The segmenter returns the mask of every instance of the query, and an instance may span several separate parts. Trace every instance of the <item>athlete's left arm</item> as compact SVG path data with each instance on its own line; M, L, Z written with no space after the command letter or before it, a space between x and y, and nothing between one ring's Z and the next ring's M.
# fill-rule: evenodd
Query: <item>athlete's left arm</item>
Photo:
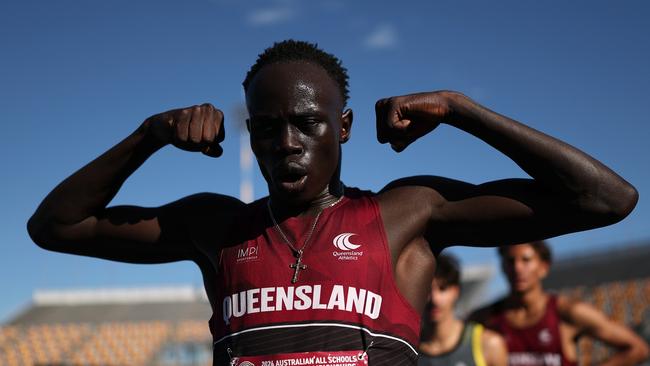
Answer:
M577 329L578 334L582 334L590 336L603 342L617 351L601 365L603 366L636 365L647 359L649 355L649 351L648 344L630 329L624 325L609 318L600 311L588 304L583 302L575 301L560 297L558 300L558 309L562 318Z
M508 355L506 343L502 336L495 332L484 328L481 338L481 344L486 365L489 366L508 366Z
M398 231L407 226L413 228L410 232L389 234L396 237L424 235L436 251L448 245L466 245L489 246L515 244L613 224L625 218L636 205L638 194L634 187L602 163L570 145L484 107L458 92L441 91L408 95L383 99L376 103L378 141L390 144L395 151L401 152L412 142L444 123L471 134L505 154L530 175L533 179L506 179L477 185L436 177L414 177L392 183L381 192L380 197L385 222ZM390 225L393 219L397 220L396 225Z

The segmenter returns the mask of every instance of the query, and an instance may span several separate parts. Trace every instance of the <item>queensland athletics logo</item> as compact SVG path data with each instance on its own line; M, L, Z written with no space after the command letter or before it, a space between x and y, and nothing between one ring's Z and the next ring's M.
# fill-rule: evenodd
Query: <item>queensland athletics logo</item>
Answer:
M341 233L334 238L332 242L335 247L341 251L333 251L333 256L340 260L356 260L363 255L363 251L356 251L362 246L359 244L351 243L350 238L358 234L353 233Z
M351 237L357 234L351 233L343 233L338 235L333 239L333 242L334 246L341 250L347 251L351 250L355 250L359 248L361 246L350 242L350 237Z
M539 332L538 337L539 341L543 344L550 344L552 341L552 336L550 331L548 328L544 328Z

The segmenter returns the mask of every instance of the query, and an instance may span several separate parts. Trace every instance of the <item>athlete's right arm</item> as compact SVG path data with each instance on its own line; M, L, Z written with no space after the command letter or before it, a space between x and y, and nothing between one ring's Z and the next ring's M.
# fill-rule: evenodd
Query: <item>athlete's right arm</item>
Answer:
M187 151L200 151L207 155L217 157L223 152L219 144L224 138L223 113L209 104L167 111L147 118L135 132L63 181L47 195L28 222L27 227L31 238L41 247L49 250L136 263L153 263L192 259L196 251L189 236L188 215L201 208L209 201L211 206L224 210L238 201L228 197L216 195L197 195L188 197L161 207L149 208L130 206L107 207L126 179L154 153L168 143Z
M590 336L600 341L613 348L614 352L611 356L600 364L602 366L624 366L640 364L647 360L650 355L650 348L646 341L625 325L611 319L602 312L589 304L581 301L573 301L560 295L557 302L559 312L563 319L573 326L577 328L578 334Z

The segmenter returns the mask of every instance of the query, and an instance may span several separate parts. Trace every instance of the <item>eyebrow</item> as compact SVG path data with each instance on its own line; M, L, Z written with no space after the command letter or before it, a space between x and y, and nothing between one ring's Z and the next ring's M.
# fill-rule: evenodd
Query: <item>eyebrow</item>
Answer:
M314 109L309 111L303 111L289 114L286 118L290 119L295 118L314 117L313 116L325 118L328 114L324 112L319 110ZM279 119L280 117L275 114L270 114L260 113L262 114L252 115L249 118L250 121L269 119Z

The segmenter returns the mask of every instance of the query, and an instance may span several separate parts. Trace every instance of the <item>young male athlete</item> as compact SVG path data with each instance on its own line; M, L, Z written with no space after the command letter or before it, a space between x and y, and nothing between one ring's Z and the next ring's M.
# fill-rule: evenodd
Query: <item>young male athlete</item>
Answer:
M330 361L377 365L416 364L420 315L428 296L437 251L452 244L491 246L553 236L615 223L629 214L637 202L637 192L630 184L599 162L571 146L488 109L459 93L447 91L420 93L378 100L376 107L378 140L399 152L443 122L479 138L510 157L533 178L509 179L476 185L433 176L411 177L392 182L377 194L343 186L340 179L341 147L350 137L354 113L345 107L348 99L348 76L338 59L305 42L284 41L266 50L251 68L243 83L249 116L250 144L269 189L269 196L247 205L235 198L213 193L195 194L159 207L107 206L126 179L153 154L166 145L215 157L222 154L223 113L208 103L152 115L122 141L66 179L46 197L28 223L29 233L38 245L51 250L134 263L158 263L191 259L199 266L214 313L210 325L214 340L215 364L268 362L298 357L334 357Z
M648 345L629 328L610 319L600 311L585 303L545 292L542 287L542 280L547 274L552 261L550 248L542 240L529 243L499 248L503 269L511 288L510 295L485 308L479 310L470 317L504 335L508 346L510 366L559 366L576 365L577 357L576 341L579 336L591 336L613 347L617 352L602 364L607 365L636 365L648 357Z
M508 362L507 348L504 340L498 333L485 329L480 324L472 322L464 322L456 317L454 313L455 306L460 294L460 273L458 264L454 258L448 255L441 255L436 258L436 268L434 278L431 285L431 300L427 305L423 322L422 342L419 347L420 354L417 366L456 366L460 365L469 366L506 366Z

